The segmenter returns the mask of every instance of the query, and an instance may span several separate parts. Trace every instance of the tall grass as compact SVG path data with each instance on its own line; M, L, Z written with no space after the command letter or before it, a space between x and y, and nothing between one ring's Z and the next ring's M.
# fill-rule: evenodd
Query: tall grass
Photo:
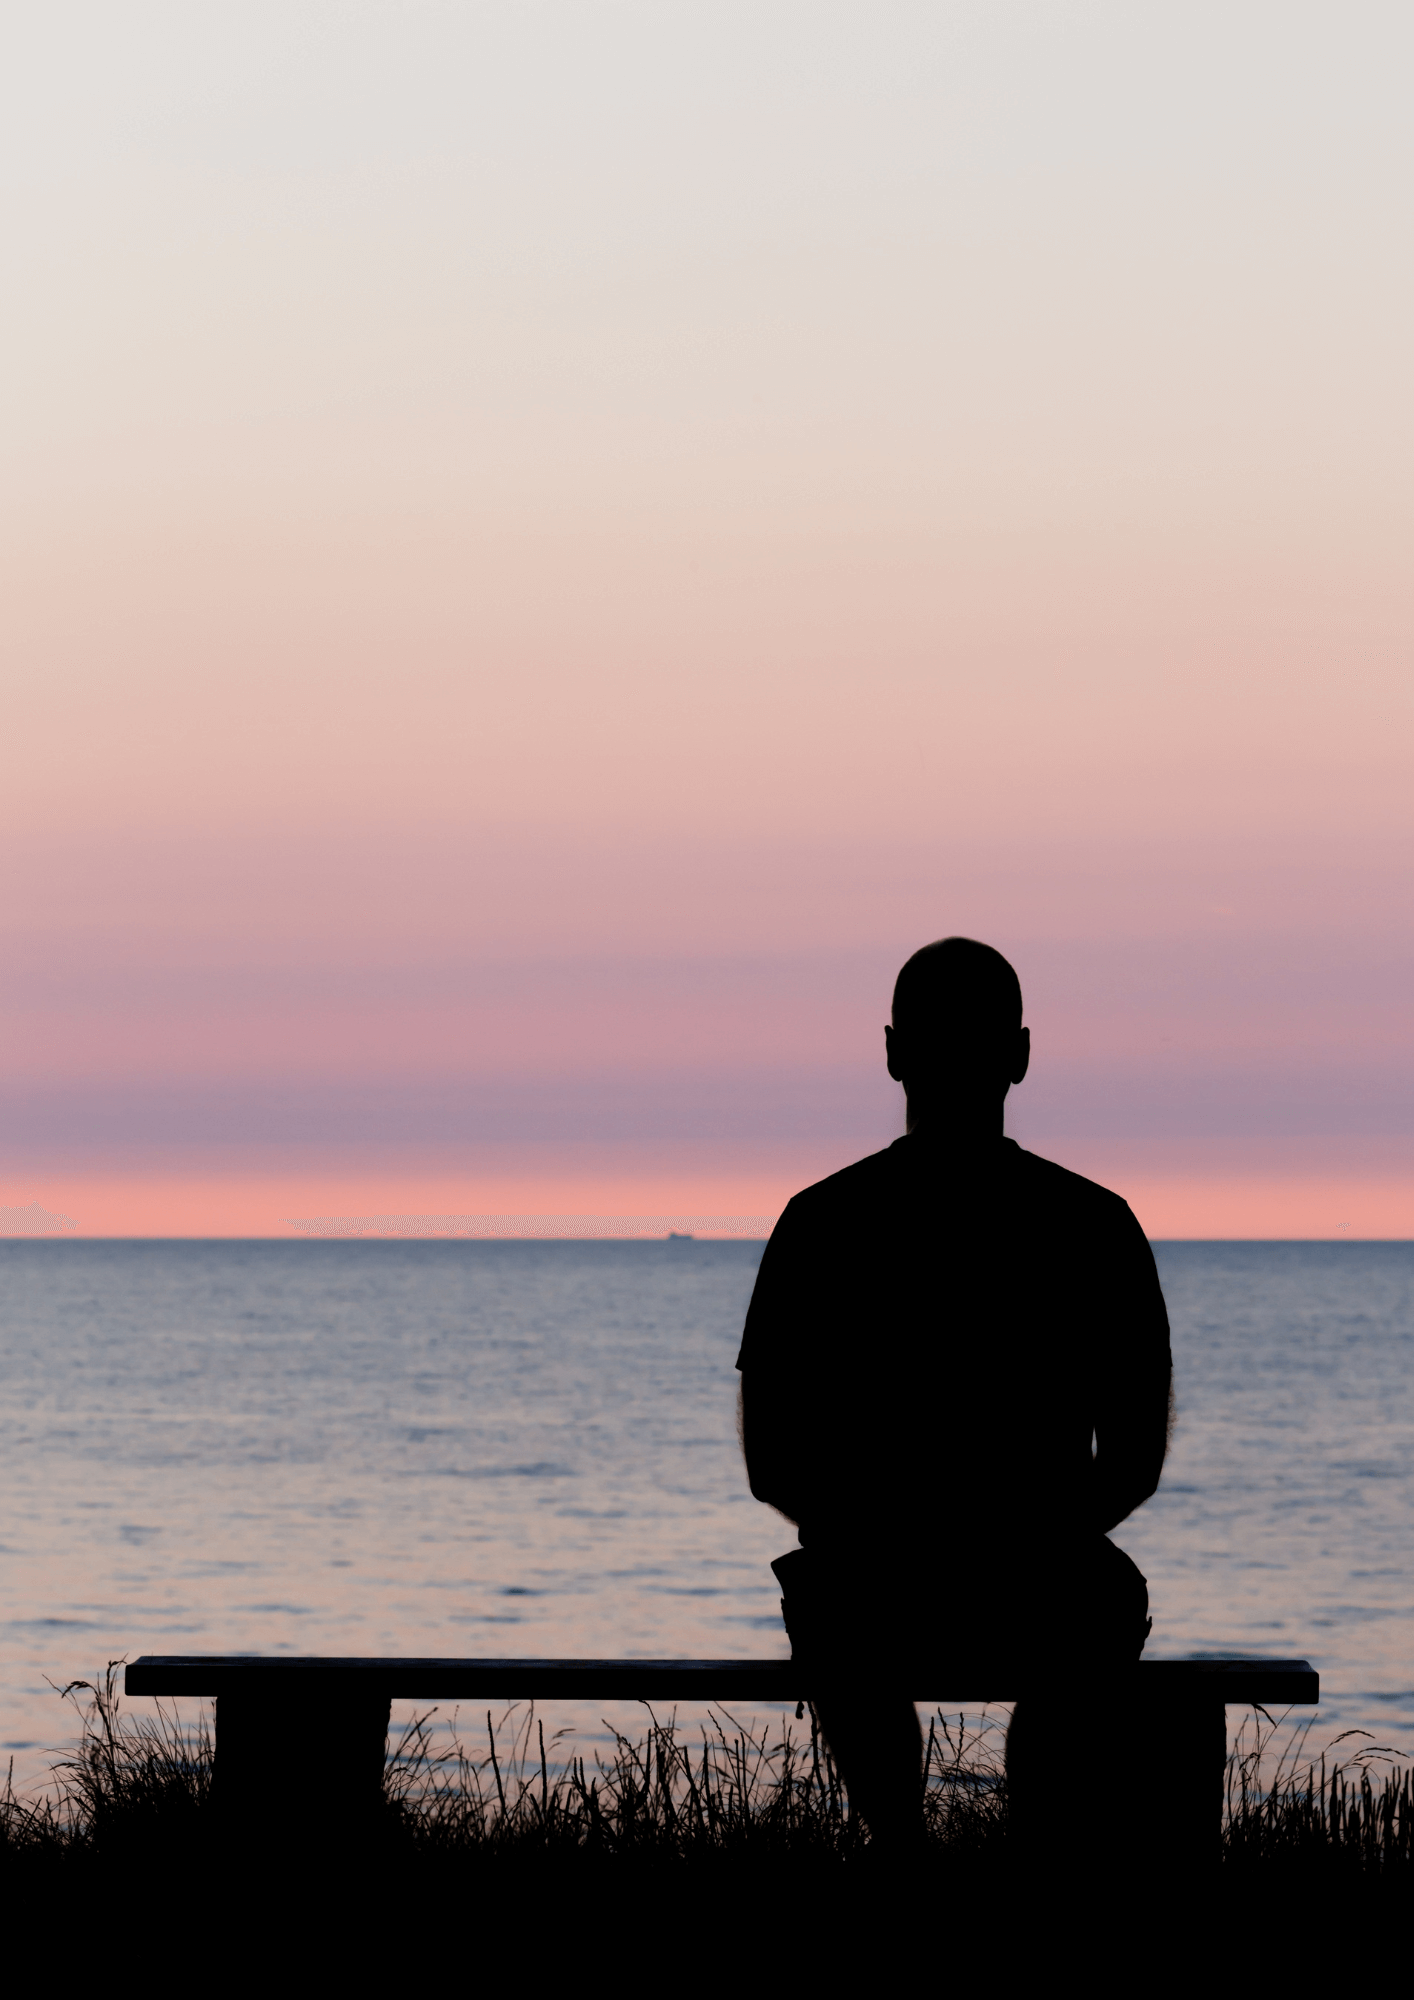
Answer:
M546 1850L687 1857L713 1852L849 1858L868 1844L812 1715L805 1730L783 1725L778 1735L717 1708L695 1738L652 1712L637 1739L617 1734L612 1752L587 1761L558 1732L549 1739L533 1706L484 1715L484 1750L471 1750L454 1721L449 1745L437 1747L432 1712L414 1719L391 1744L376 1839L408 1851L492 1855ZM51 1788L35 1798L21 1797L8 1782L0 1801L0 1851L102 1851L116 1843L188 1850L213 1830L214 1733L204 1709L191 1721L159 1702L155 1716L123 1714L118 1661L93 1681L76 1681L61 1691L79 1714L79 1747L53 1764ZM930 1838L940 1846L975 1851L1002 1838L1006 1812L998 1723L937 1715L928 1732L925 1812ZM307 1818L318 1823L320 1756L337 1756L337 1744L320 1747L315 1713L307 1746L271 1743L272 1793L295 1793Z
M1231 1870L1318 1867L1414 1883L1414 1768L1398 1766L1391 1752L1362 1731L1347 1731L1316 1755L1309 1754L1309 1721L1282 1743L1278 1725L1266 1711L1258 1708L1240 1730L1228 1759L1224 1821L1224 1856Z
M450 1749L434 1750L427 1717L410 1724L390 1759L386 1790L390 1811L403 1837L418 1846L494 1851L550 1846L613 1854L652 1852L686 1858L707 1852L848 1859L868 1844L812 1715L806 1732L782 1725L778 1735L714 1709L711 1722L691 1738L675 1721L651 1716L638 1739L618 1734L610 1756L565 1754L558 1735L546 1743L543 1721L529 1708L509 1711L500 1724L487 1712L485 1754L473 1754L455 1733ZM926 1749L925 1817L930 1840L939 1847L974 1852L999 1841L1005 1830L1005 1792L996 1722L936 1716L930 1726Z
M617 1736L612 1751L586 1760L562 1734L549 1736L533 1707L484 1715L484 1747L472 1748L456 1726L446 1747L437 1746L432 1711L409 1724L390 1748L381 1814L370 1834L385 1854L424 1857L650 1856L687 1861L715 1856L847 1865L868 1847L815 1722L769 1730L719 1710L695 1734L650 1713L638 1737ZM22 1798L8 1782L0 1799L0 1859L200 1855L213 1838L213 1736L205 1711L190 1720L161 1705L155 1717L122 1712L118 1662L102 1675L62 1690L80 1717L79 1747L55 1763L47 1791ZM1287 1739L1260 1709L1239 1734L1228 1763L1223 1873L1235 1878L1299 1867L1414 1885L1414 1774L1364 1738L1348 1735L1320 1756L1307 1754L1307 1731ZM1006 1859L1007 1807L1000 1720L936 1714L929 1725L924 1800L928 1845L939 1858L990 1864ZM318 1838L321 1759L337 1754L337 1745L320 1745L315 1716L307 1740L271 1744L271 1797ZM1137 1835L1141 1816L1164 1811L1160 1783L1142 1799L1114 1801L1117 1839Z
M95 1682L75 1681L59 1692L79 1712L79 1747L51 1765L52 1787L35 1797L21 1797L13 1789L13 1761L0 1800L0 1853L100 1851L117 1839L129 1843L156 1840L167 1846L198 1836L209 1820L214 1751L212 1727L204 1712L191 1724L160 1708L155 1718L122 1714L118 1680L122 1662L111 1662Z

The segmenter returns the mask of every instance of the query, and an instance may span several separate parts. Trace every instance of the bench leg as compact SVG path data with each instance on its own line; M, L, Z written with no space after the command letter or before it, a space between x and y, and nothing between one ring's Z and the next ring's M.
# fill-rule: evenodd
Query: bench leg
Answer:
M1175 1865L1207 1870L1216 1866L1220 1858L1227 1750L1226 1708L1219 1700L1178 1705L1160 1720L1154 1734L1157 1761L1164 1772L1163 1790L1169 1824L1165 1844Z
M1227 1749L1225 1705L1219 1700L1168 1702L1119 1694L1106 1704L1103 1726L1108 1739L1095 1766L1100 1782L1088 1783L1084 1763L1073 1760L1074 1711L1045 1713L1037 1704L1018 1702L1007 1742L1013 1819L1020 1846L1047 1852L1053 1866L1066 1859L1065 1828L1073 1838L1068 1860L1078 1866L1087 1847L1090 1861L1106 1870L1131 1870L1139 1880L1161 1881L1210 1873L1220 1861Z
M315 1694L304 1713L286 1697L275 1699L257 1692L235 1692L217 1698L212 1799L226 1833L253 1850L269 1846L322 1848L355 1840L373 1830L382 1800L390 1706L388 1698Z

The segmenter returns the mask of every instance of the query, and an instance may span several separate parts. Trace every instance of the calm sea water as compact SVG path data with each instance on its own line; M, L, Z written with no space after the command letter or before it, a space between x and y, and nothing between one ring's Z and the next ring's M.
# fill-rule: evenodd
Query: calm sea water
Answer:
M0 1246L0 1744L24 1781L73 1730L51 1687L140 1652L785 1654L770 1563L793 1533L747 1494L734 1433L735 1349L761 1246L727 1242L6 1242ZM1160 1494L1116 1534L1150 1578L1156 1655L1233 1651L1311 1657L1323 1674L1318 1740L1355 1726L1414 1754L1414 1244L1160 1244L1157 1252L1174 1326L1180 1421ZM555 1717L597 1734L600 1713Z

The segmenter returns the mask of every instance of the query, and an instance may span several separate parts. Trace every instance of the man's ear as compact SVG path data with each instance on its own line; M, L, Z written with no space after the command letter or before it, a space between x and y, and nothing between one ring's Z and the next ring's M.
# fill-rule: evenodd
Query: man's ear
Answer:
M1015 1057L1010 1076L1011 1083L1018 1084L1023 1081L1028 1071L1031 1051L1030 1034L1029 1028L1023 1028L1018 1031L1018 1038Z
M886 1064L889 1076L896 1082L902 1082L903 1078L899 1064L899 1051L896 1030L887 1024L884 1029L886 1049Z

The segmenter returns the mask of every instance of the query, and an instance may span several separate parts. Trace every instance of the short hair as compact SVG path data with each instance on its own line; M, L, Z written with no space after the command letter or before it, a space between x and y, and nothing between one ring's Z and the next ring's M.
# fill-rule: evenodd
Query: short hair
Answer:
M966 937L948 937L925 946L911 956L899 973L893 990L892 1013L894 1028L921 1027L938 1018L963 1016L975 1024L1001 1032L1020 1030L1023 1006L1020 982L1011 964L993 948Z

